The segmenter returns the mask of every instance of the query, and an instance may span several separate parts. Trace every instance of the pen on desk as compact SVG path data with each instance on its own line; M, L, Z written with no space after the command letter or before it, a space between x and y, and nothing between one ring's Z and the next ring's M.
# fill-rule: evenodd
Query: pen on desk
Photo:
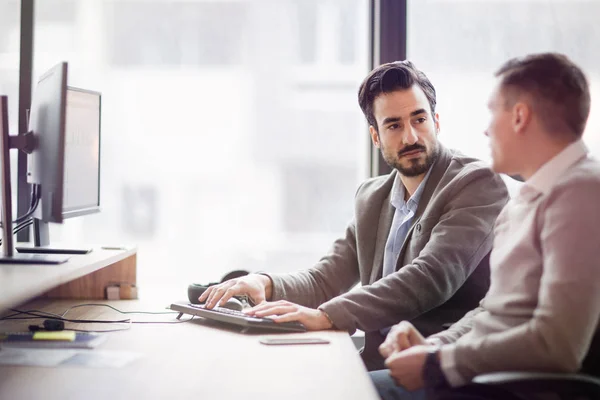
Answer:
M127 250L127 248L122 246L101 246L101 249L108 250Z

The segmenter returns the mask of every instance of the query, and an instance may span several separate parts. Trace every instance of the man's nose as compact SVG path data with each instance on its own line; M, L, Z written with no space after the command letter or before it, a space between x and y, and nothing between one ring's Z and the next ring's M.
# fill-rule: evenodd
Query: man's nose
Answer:
M418 137L416 132L413 127L408 127L404 133L403 138L403 144L407 145L411 145L415 144L418 140Z

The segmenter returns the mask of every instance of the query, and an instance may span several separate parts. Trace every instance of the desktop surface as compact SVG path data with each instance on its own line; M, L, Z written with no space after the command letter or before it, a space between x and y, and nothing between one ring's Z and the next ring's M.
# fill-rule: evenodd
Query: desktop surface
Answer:
M262 400L279 399L355 399L374 400L378 397L364 366L347 333L332 331L286 334L275 337L316 337L330 340L328 345L267 346L260 343L260 339L274 336L239 334L209 320L195 318L190 322L150 325L132 325L129 330L109 333L106 341L97 348L103 350L137 352L141 358L121 368L78 368L0 367L0 398L5 399L96 399L128 399L141 398L152 399L181 398L258 399ZM60 314L68 307L84 301L49 301L45 300L25 305L29 309L39 309ZM137 300L105 302L123 310L165 311L164 305L150 304ZM112 310L78 308L68 313L71 318L88 317L110 319L123 318ZM176 321L175 314L156 316L134 315L137 320L153 320ZM71 327L89 329L90 325L79 324ZM26 327L29 321L13 321ZM97 329L117 328L108 326Z

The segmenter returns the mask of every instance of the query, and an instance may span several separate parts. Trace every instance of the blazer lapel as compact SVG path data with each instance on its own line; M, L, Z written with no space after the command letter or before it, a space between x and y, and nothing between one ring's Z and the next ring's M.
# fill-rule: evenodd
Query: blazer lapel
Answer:
M387 196L383 201L379 218L375 246L375 250L373 260L373 267L371 271L370 282L371 284L381 277L383 268L383 259L387 240L391 227L395 210L390 201L391 195L391 188Z
M431 173L426 184L418 204L416 212L412 220L411 226L408 231L403 243L398 259L396 267L396 271L403 266L403 261L407 245L411 238L414 228L419 222L430 201L431 198L440 181L448 167L451 160L451 154L445 147L439 144L440 153L435 163L433 164Z

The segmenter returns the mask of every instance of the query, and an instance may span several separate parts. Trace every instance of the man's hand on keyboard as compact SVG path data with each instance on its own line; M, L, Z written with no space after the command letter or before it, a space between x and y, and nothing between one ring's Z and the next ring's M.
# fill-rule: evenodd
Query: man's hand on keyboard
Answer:
M211 309L216 306L222 305L233 296L240 295L248 295L255 304L259 304L271 297L272 285L270 278L268 276L257 274L251 274L242 277L229 280L218 285L210 286L199 298L200 303L206 301L206 308Z
M276 322L300 321L310 331L331 329L333 325L328 316L323 311L302 306L283 300L274 302L264 302L252 308L244 310L245 313L251 316L272 318Z

